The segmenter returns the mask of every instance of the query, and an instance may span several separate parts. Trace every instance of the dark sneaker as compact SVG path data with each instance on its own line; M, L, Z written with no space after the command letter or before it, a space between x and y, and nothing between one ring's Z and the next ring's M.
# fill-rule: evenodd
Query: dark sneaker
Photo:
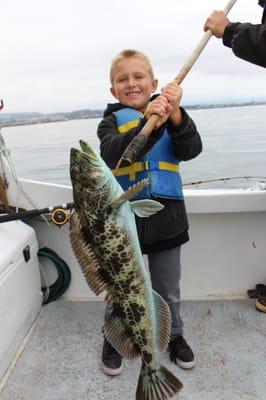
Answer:
M257 310L262 312L266 313L266 297L262 296L259 296L257 300L256 301L255 305Z
M262 284L256 284L255 289L251 289L247 291L248 296L251 298L258 298L261 294L262 296L264 291L266 294L266 285Z
M264 286L264 287L259 294L255 304L257 310L262 312L266 313L266 286Z
M109 343L106 339L104 341L102 355L102 369L105 374L111 376L116 376L122 373L122 357Z
M180 367L184 369L190 369L194 367L195 365L195 360L194 355L192 350L185 340L182 335L177 335L169 344L170 360L176 364Z

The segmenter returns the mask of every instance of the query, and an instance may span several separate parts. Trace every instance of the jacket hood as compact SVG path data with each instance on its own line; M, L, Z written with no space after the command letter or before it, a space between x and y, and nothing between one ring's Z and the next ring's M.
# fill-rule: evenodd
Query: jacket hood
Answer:
M114 112L119 110L120 109L125 107L120 103L108 103L106 109L104 111L104 115L102 116L106 117Z

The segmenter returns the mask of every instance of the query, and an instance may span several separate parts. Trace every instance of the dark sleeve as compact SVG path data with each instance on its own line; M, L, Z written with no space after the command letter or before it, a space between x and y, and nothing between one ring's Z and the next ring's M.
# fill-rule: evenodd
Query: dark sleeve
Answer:
M133 128L126 133L120 134L117 129L115 117L113 115L109 115L100 122L98 126L97 135L100 141L100 152L102 157L110 168L112 169L116 167L117 163L128 145L132 140L140 131L146 122L146 118L142 118L138 127ZM152 147L160 138L162 136L165 125L162 125L158 130L154 130L152 134L150 135L146 144L139 155L141 156L150 150Z
M224 32L223 39L223 44L228 47L232 48L233 53L238 57L245 60L257 65L264 67L266 67L266 25L262 24L254 25L250 23L229 23Z
M168 125L168 131L172 138L174 150L176 156L179 161L186 161L194 158L201 153L202 149L202 143L201 138L198 132L195 124L184 109L180 107L182 115L182 123L178 126L173 125L169 120Z

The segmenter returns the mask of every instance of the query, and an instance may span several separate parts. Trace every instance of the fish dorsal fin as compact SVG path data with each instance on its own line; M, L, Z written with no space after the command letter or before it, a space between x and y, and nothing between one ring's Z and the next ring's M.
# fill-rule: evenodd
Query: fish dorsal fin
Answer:
M149 184L149 180L147 179L143 179L143 180L132 186L127 189L129 190L126 191L118 198L112 203L110 205L113 209L116 208L120 207L120 205L136 196L136 195L144 189L144 187L148 185Z
M154 200L146 199L142 199L144 200L137 200L130 203L133 211L137 216L145 218L150 216L156 213L164 208L164 206L160 203Z
M158 351L163 352L166 350L170 339L171 329L171 316L168 304L166 302L158 293L153 290L153 298L155 307L156 315L156 343Z
M70 216L69 225L69 232L70 242L75 256L80 266L86 280L92 291L97 295L106 290L106 284L101 274L101 269L96 256L93 249L91 245L87 243L86 239L82 230L82 227L77 212L74 211Z
M140 353L128 335L126 329L121 320L118 316L113 316L104 324L103 331L104 335L107 340L120 354L126 358L131 360L135 359L140 356Z

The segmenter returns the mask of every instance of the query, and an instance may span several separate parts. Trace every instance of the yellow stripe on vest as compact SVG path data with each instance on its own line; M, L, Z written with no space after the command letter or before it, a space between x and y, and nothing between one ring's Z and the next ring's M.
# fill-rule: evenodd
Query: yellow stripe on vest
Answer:
M114 176L118 176L129 175L129 180L134 181L132 180L136 180L136 173L144 171L146 169L148 169L148 162L136 162L131 165L131 166L119 168L118 170L114 170L112 171Z
M129 180L134 181L132 180L136 180L136 173L144 171L149 169L149 164L146 160L145 164L144 162L136 162L130 166L126 167L119 168L118 170L114 170L112 171L114 176L118 176L129 175ZM179 165L173 163L165 162L159 162L159 169L174 172L179 172Z
M160 161L162 162L159 162L159 169L164 170L166 170L174 172L179 172L179 165L174 163L164 162Z
M134 120L120 126L118 128L119 133L121 133L122 134L127 132L131 129L138 126L140 122L139 118L138 120Z

